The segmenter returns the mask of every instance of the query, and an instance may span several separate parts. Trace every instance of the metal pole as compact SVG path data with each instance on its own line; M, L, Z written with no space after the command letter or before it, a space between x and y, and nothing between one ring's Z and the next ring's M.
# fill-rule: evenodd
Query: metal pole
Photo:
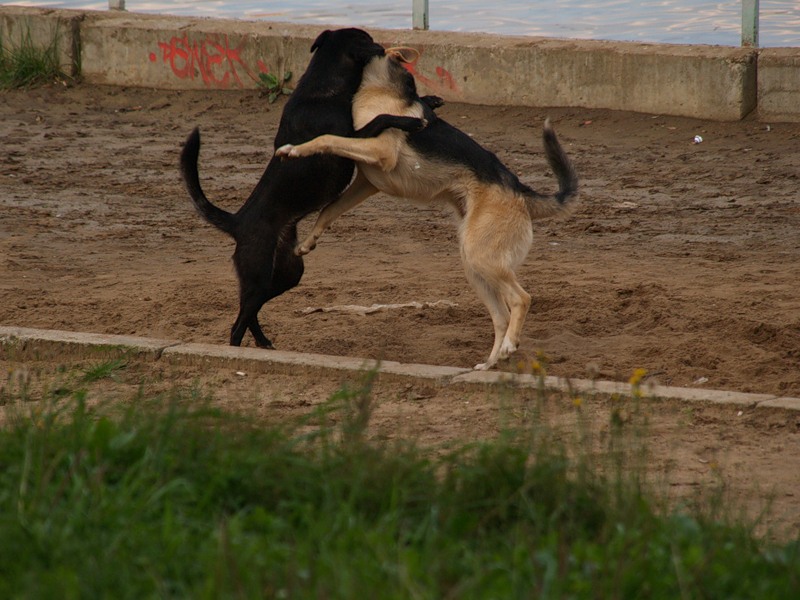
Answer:
M413 29L429 30L429 21L428 0L413 0L412 9L412 23Z
M108 0L108 5L110 10L125 10L125 0Z
M759 43L759 0L742 0L742 18L741 45L744 47L758 47Z

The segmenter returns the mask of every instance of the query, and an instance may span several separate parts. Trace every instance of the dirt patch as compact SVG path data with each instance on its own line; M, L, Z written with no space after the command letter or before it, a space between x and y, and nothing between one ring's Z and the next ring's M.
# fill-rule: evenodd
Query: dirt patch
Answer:
M571 217L536 224L534 246L519 278L534 297L520 352L505 367L513 369L540 350L549 356L551 374L624 380L640 367L661 383L800 396L800 209L797 152L800 124L722 123L609 111L448 105L440 113L489 147L536 189L552 190L555 184L541 153L540 126L549 114L577 167L581 180L581 204ZM210 198L231 209L239 207L266 165L281 108L250 92L173 92L81 86L5 93L0 110L4 152L0 160L0 280L0 324L141 335L225 344L237 309L237 288L231 262L232 242L195 215L175 168L181 144L192 126L202 127L201 176ZM372 200L337 222L306 261L306 273L300 287L268 304L261 314L267 332L281 349L469 367L485 359L493 339L488 314L464 278L449 213L436 207L421 207L383 196ZM302 313L305 308L352 304L436 302L442 299L458 305L399 309L372 314ZM705 140L693 145L695 133Z
M439 113L497 153L525 182L542 191L555 189L541 152L541 121L549 114L579 172L582 202L569 218L536 223L534 246L519 278L534 298L519 351L503 368L514 370L543 351L551 375L626 380L637 367L662 384L800 396L800 167L797 160L800 124L754 122L721 123L666 116L583 109L466 106L451 103ZM201 177L209 198L231 210L239 207L258 179L269 157L282 103L270 105L254 92L176 92L82 86L2 93L0 120L0 323L5 325L125 334L224 344L237 310L237 289L231 263L232 241L195 215L178 175L177 160L184 138L196 124L202 129ZM446 211L380 196L337 221L307 260L301 286L268 304L260 315L266 332L280 349L468 367L484 360L492 344L489 316L461 271L454 227ZM667 447L688 452L708 443L711 453L723 454L745 482L758 472L786 498L800 490L797 422L791 414L771 413L753 425L734 410L715 409L687 430L665 425L657 434ZM458 399L436 395L437 401L394 405L409 418L405 433L421 435L419 419L433 421L432 437L470 436L486 416L465 412L463 421L451 417ZM307 307L424 303L365 315L330 312L303 313ZM383 426L392 430L399 417L387 415ZM694 461L695 470L707 469L707 463ZM796 509L789 520L796 526L800 521Z

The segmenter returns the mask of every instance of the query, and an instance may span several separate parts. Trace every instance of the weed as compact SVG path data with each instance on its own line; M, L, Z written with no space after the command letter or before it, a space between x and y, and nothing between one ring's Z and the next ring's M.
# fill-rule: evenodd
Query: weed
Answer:
M17 44L7 44L5 40L0 39L0 89L7 89L29 87L65 78L60 65L58 47L59 36L57 30L49 44L45 47L38 47L34 45L30 30L26 30Z
M279 78L270 73L260 73L257 82L257 86L266 93L269 103L274 103L281 94L288 95L292 93L292 90L284 86L292 78L292 73L288 71Z
M85 369L79 380L81 384L89 384L103 379L112 378L116 372L122 369L126 366L126 359L115 359L113 360L105 361L91 366Z

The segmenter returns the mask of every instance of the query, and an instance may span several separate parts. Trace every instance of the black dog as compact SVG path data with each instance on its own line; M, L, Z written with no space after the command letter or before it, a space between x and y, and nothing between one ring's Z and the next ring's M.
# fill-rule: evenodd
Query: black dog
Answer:
M304 273L303 259L295 253L298 220L334 201L350 182L354 171L354 161L334 156L318 156L296 161L283 161L273 156L260 180L242 207L234 215L214 205L206 198L200 184L198 170L200 135L196 128L188 138L181 155L181 171L188 191L199 214L210 223L233 237L236 243L233 258L240 286L240 309L230 333L230 345L239 346L248 328L259 347L272 348L272 343L263 333L257 317L262 306L271 299L296 286ZM360 85L364 66L375 56L383 56L385 50L364 31L357 29L342 29L321 33L312 46L313 58L285 106L274 142L276 148L289 143L299 144L326 133L345 136L372 137L389 127L411 129L420 127L420 120L389 116L378 118L358 132L353 132L352 99ZM433 98L427 100L431 107L439 106L439 99Z

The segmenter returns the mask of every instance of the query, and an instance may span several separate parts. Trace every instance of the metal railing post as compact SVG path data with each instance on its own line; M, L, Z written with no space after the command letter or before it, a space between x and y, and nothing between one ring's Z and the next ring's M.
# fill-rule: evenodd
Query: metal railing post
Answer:
M759 0L742 0L742 16L741 45L744 47L758 47L759 41Z
M742 0L741 45L745 47L758 47L759 41L759 0ZM412 0L412 29L429 30L429 0ZM125 0L108 0L108 6L110 10L125 10Z
M413 0L412 9L412 23L413 29L429 30L429 21L428 0Z

